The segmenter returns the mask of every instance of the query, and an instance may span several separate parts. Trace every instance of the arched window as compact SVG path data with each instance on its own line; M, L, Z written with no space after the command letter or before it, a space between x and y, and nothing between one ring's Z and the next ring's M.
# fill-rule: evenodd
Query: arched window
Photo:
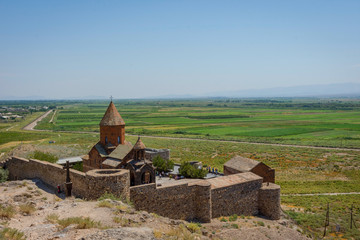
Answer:
M118 142L120 145L120 136L118 136Z
M108 139L106 135L105 139L105 143L108 143Z

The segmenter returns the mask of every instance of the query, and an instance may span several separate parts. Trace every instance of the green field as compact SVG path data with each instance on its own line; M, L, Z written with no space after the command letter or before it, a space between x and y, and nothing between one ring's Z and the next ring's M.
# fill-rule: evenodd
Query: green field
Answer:
M306 103L293 100L254 102L231 102L216 100L160 101L148 100L136 101L117 101L115 104L126 123L126 134L141 135L182 137L212 139L233 140L238 141L320 146L356 148L360 148L360 100L329 102L324 101ZM100 102L94 103L83 102L66 106L62 109L58 110L53 123L49 123L51 116L44 120L37 128L58 131L82 131L97 132L99 123L107 107L108 102Z
M267 102L217 102L221 100L163 101L120 101L115 104L126 123L126 132L143 135L203 138L202 140L170 139L142 136L145 146L156 148L171 148L171 157L175 162L188 161L201 161L206 164L222 169L224 163L234 156L239 155L262 161L276 170L276 183L280 185L282 194L333 193L360 192L360 151L338 149L304 148L233 142L208 141L207 139L216 139L308 145L317 145L337 147L359 148L360 120L359 100L334 101L322 103L301 101L271 103ZM38 127L55 131L32 132L20 129L43 113L34 113L21 122L7 123L0 123L0 154L4 153L3 158L22 145L31 146L39 150L52 153L60 157L81 155L87 152L98 139L98 125L107 107L108 102L57 102L58 110L53 123L48 123L52 115L44 119ZM360 195L347 195L345 196L282 196L283 209L303 228L305 234L310 234L317 237L321 236L327 201L331 204L331 211L329 240L352 237L356 239L360 234L359 230L348 228L349 208L354 204L355 221L360 225ZM342 225L341 233L334 233L336 224ZM135 143L137 136L128 136L126 140ZM84 131L90 133L60 132L57 130L72 131ZM49 145L49 140L57 142Z

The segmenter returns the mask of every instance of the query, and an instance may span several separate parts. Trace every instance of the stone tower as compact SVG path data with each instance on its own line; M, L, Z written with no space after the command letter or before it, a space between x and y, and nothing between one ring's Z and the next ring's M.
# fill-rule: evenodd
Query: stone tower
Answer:
M100 143L104 146L105 146L109 149L114 148L120 144L124 144L125 142L125 123L116 108L112 101L111 101L99 125L100 125Z

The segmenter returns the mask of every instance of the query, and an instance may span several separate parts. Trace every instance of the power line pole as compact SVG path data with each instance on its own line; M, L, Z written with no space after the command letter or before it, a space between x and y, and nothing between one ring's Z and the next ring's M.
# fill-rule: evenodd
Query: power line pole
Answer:
M329 226L329 203L327 203L327 210L325 222L324 227L324 233L323 237L325 237L326 233L326 227Z

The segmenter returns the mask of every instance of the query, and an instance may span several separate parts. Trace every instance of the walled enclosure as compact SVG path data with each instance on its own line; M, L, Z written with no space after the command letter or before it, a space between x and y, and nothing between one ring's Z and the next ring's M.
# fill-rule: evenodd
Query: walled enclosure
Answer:
M134 204L137 210L143 210L156 213L163 216L175 219L196 220L203 222L210 222L212 218L236 214L253 215L259 213L271 219L280 219L280 187L275 184L262 184L262 178L250 172L236 174L205 180L201 180L189 183L181 183L173 185L157 187L155 183L148 184L130 187L130 177L129 170L123 169L104 169L92 170L86 173L70 169L70 177L73 183L73 195L89 199L96 199L106 192L111 193L117 196L129 197ZM55 189L57 185L65 182L66 175L66 171L59 165L37 160L14 157L6 162L6 167L9 171L9 177L13 180L38 178Z
M129 171L120 169L114 170L103 169L93 170L84 173L76 170L70 169L70 177L73 184L72 187L72 191L73 195L88 199L98 199L103 193L108 192L115 194L117 196L130 197L130 190L129 192L130 180ZM51 186L55 189L57 185L64 183L66 178L66 170L60 165L32 159L27 159L16 157L14 157L6 163L6 167L9 171L9 177L11 180L26 179L31 179L36 178L40 179L45 183Z

